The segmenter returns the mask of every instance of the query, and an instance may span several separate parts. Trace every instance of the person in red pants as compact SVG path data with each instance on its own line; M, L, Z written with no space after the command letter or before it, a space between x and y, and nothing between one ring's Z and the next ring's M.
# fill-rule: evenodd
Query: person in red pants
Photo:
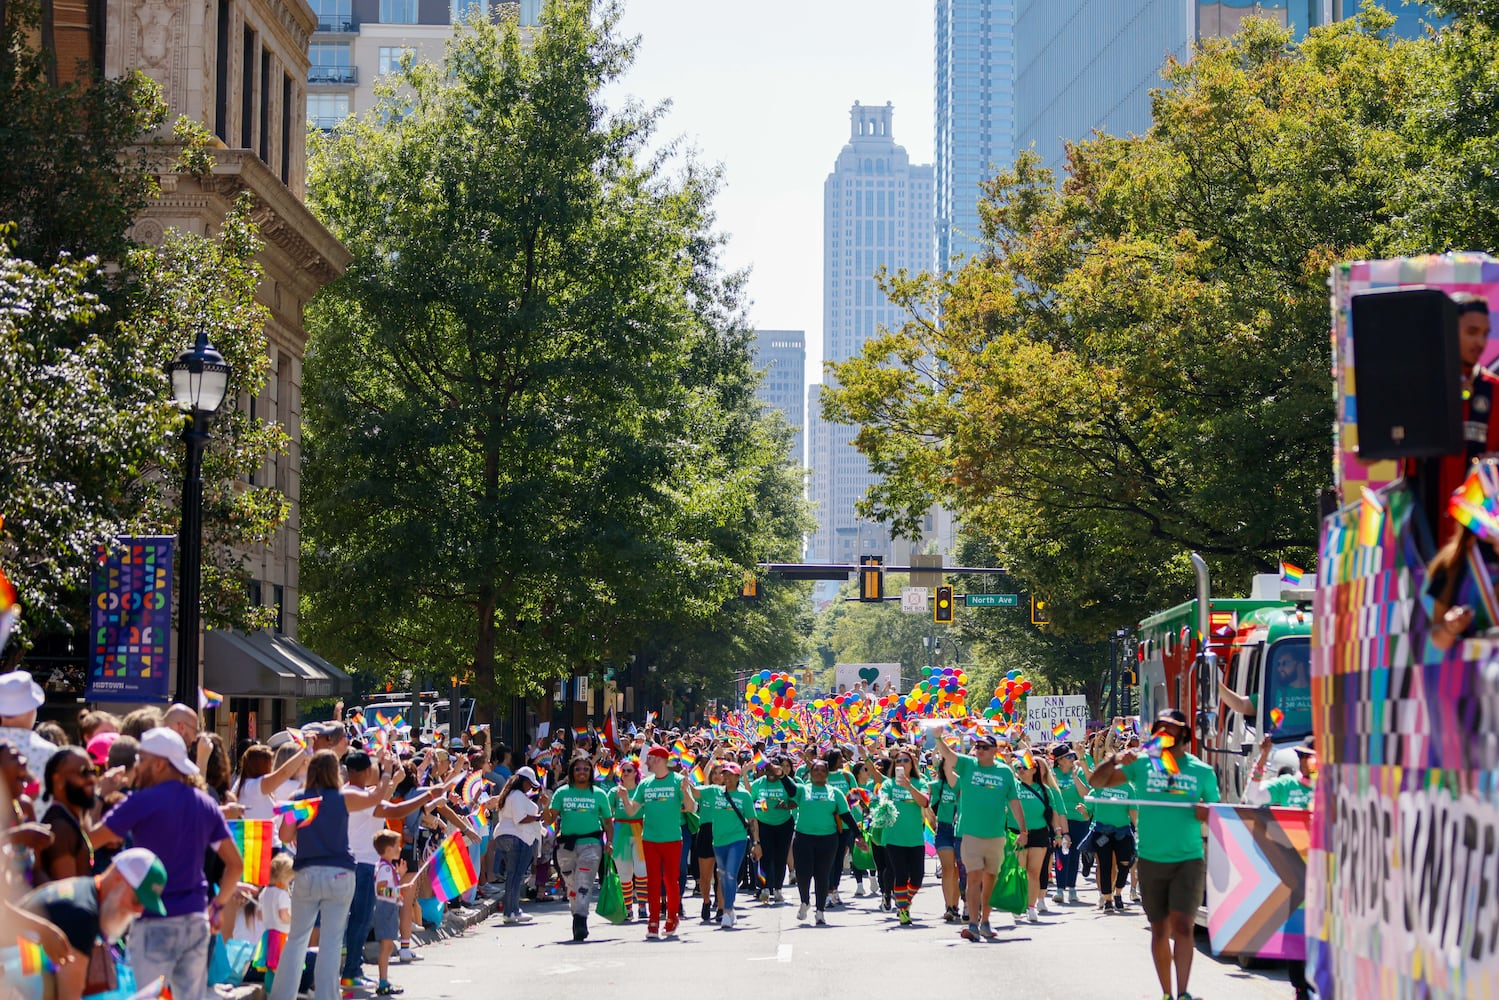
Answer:
M646 753L651 775L628 792L622 786L616 790L618 816L642 817L641 840L647 874L649 911L647 939L660 937L663 892L666 906L665 937L675 937L681 906L681 895L678 877L682 847L682 813L696 813L697 804L689 779L669 772L670 750L657 744Z

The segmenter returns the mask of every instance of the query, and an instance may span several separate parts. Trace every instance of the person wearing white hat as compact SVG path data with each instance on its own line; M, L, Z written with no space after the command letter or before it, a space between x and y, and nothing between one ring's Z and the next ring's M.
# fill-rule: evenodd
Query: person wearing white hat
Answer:
M163 893L164 915L148 914L136 925L131 938L131 959L137 982L146 983L164 975L175 997L200 998L207 990L210 926L208 914L209 888L203 869L204 854L212 849L226 865L215 904L221 908L228 904L243 873L243 861L218 806L210 796L185 780L199 773L179 733L160 726L145 732L140 738L139 759L135 774L136 791L106 814L90 836L95 846L119 843L130 835L134 846L151 850L165 867L167 878Z
M27 770L33 780L40 782L48 761L58 749L57 745L39 736L34 730L38 710L45 702L45 693L26 670L17 670L0 675L0 739L8 740L24 753L27 759Z

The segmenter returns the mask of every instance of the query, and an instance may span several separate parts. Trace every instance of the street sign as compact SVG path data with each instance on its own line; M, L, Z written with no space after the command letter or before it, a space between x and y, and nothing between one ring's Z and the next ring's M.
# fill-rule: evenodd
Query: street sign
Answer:
M913 614L925 614L929 606L929 589L925 587L914 587L902 587L901 602L901 608L904 613Z
M965 606L970 608L1015 607L1019 607L1018 594L966 594L965 599Z

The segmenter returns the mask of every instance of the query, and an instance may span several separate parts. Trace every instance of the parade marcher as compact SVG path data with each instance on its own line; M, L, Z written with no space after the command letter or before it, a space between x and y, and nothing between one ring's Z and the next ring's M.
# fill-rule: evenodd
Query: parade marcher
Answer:
M645 916L648 908L647 888L648 882L641 834L644 818L624 816L622 808L615 808L615 833L613 857L626 906L626 921ZM630 794L640 781L638 759L627 758L618 765L619 786Z
M901 747L894 752L891 762L891 777L877 779L879 798L894 804L896 815L896 822L882 831L883 848L890 864L895 911L900 925L911 926L911 902L923 883L925 863L925 824L923 812L930 805L929 784L920 777L918 756L913 748Z
M651 746L646 756L652 774L628 792L615 792L626 816L642 816L642 848L647 868L649 920L647 938L657 938L662 932L662 906L665 901L665 936L675 936L681 909L681 892L679 878L682 848L682 813L696 812L697 803L688 778L669 772L670 752L665 746Z
M1185 749L1191 742L1191 729L1186 714L1172 708L1159 712L1150 734L1160 758L1127 749L1101 762L1093 774L1093 787L1108 788L1128 784L1133 798L1153 803L1138 807L1139 827L1138 865L1144 906L1151 926L1151 951L1164 997L1190 1000L1188 986L1195 947L1195 918L1205 892L1206 868L1204 858L1203 830L1208 804L1219 801L1218 783L1213 769ZM1174 966L1176 989L1172 989Z
M1056 891L1052 898L1055 903L1078 903L1079 899L1076 886L1082 849L1090 827L1089 816L1084 799L1092 792L1087 782L1088 769L1081 758L1083 746L1080 742L1071 745L1059 744L1053 751L1053 773L1063 801L1063 812L1072 849L1062 855Z
M760 852L759 837L753 811L753 801L750 792L739 787L741 769L737 763L726 762L718 766L720 784L716 796L700 799L700 808L711 812L714 851L719 880L719 891L723 906L722 927L731 929L735 926L738 873L748 850L758 859Z
M960 842L955 832L958 797L955 774L940 753L935 763L929 789L934 825L934 844L941 871L941 881L945 907L943 920L949 923L961 922L960 906L962 905L961 874L958 850Z
M783 763L779 757L768 757L763 775L752 783L751 790L762 849L761 864L766 879L761 902L784 903L783 889L794 828L792 820L794 804L787 796L782 783Z
M829 896L827 904L830 909L843 906L839 890L844 869L850 856L857 829L853 823L838 831L839 842L829 875ZM842 749L833 746L827 753L828 774L827 783L843 792L846 800L855 782L851 769L845 765L845 758ZM862 873L858 873L860 886L862 887Z
M1028 889L1028 904L1025 916L1030 923L1039 923L1039 912L1045 912L1046 904L1042 879L1054 850L1069 848L1063 799L1044 757L1027 749L1017 760L1014 771L1027 834L1019 836L1016 846L1027 875ZM1018 828L1012 827L1013 831L1019 834Z
M787 799L795 807L795 837L793 842L800 902L797 920L806 921L811 899L808 892L815 888L816 911L815 924L824 925L834 858L841 842L840 831L845 826L852 827L854 822L844 791L828 782L829 766L826 760L814 759L808 766L808 783L799 783L789 776L782 776L781 783Z
M691 856L696 862L698 892L702 902L701 921L707 922L722 914L724 907L722 892L717 886L717 868L713 824L722 790L718 782L721 764L711 760L707 766L706 783L700 787L693 785L699 800L698 829L692 833L689 840ZM717 915L714 911L713 898L717 898Z
M959 754L944 740L938 739L937 748L949 770L956 775L962 805L955 831L961 842L961 859L967 871L968 924L961 932L964 939L975 942L997 938L990 924L990 900L1005 853L1008 819L1012 818L1021 843L1028 842L1029 830L1011 767L998 760L998 741L989 734L981 733L973 739L973 756Z
M594 785L594 765L590 757L580 756L573 758L568 767L569 784L554 792L546 817L547 821L557 823L558 845L558 861L567 889L572 917L574 941L581 942L588 937L587 921L592 893L602 860L613 838L614 808L607 793Z

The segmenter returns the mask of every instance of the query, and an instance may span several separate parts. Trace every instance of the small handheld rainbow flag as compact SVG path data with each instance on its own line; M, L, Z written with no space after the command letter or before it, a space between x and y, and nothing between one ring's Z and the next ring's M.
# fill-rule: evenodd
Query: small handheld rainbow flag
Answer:
M1120 721L1116 722L1114 728L1117 736L1122 738L1127 736L1129 732L1128 724L1122 719Z
M275 814L285 821L294 822L297 827L304 827L310 824L316 818L320 805L320 797L315 798L292 800L287 802L277 803L274 809Z
M484 774L475 771L461 785L460 794L461 800L468 805L474 805L483 789L485 782Z
M251 961L252 967L261 972L273 972L277 970L281 956L287 937L286 932L267 930L262 936Z
M200 687L199 690L199 711L218 708L222 705L223 697L216 692Z
M432 858L431 884L437 898L445 903L457 898L477 884L477 878L469 852L460 831L455 830L445 839Z
M1053 734L1056 739L1064 741L1070 740L1072 736L1072 732L1069 724L1065 720L1057 723L1052 729Z
M393 716L388 716L382 711L378 709L374 712L377 725L383 728L399 729L406 725L403 715L397 711Z
M23 976L39 975L45 972L56 972L56 966L46 954L40 944L27 938L23 937L18 939L18 945L20 953L20 970Z
M1174 751L1164 751L1158 758L1162 769L1169 775L1177 775L1181 772Z
M937 851L935 843L935 829L929 819L924 821L923 831L924 845L924 852L927 857L933 857L937 856Z
M1499 538L1499 467L1492 462L1484 461L1476 464L1462 485L1452 494L1449 504L1449 514L1459 523L1482 539L1493 541Z
M1284 712L1279 707L1270 709L1269 718L1273 730L1278 730L1284 719Z
M273 852L273 822L269 820L240 820L228 820L229 828L243 859L243 880L253 885L264 886L270 884L270 871Z
M1029 748L1025 748L1020 751L1017 758L1020 765L1023 769L1033 769L1036 767L1034 758Z
M1293 564L1283 561L1280 563L1281 577L1281 582L1293 585L1297 585L1301 584L1305 573L1303 569Z

